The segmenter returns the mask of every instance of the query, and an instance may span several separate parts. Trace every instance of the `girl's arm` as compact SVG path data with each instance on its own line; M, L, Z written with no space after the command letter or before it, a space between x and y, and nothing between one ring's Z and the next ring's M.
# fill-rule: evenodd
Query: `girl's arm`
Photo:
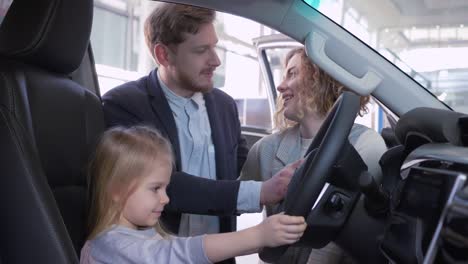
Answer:
M249 254L257 252L264 247L273 247L297 242L305 231L306 225L304 218L295 216L289 216L282 214L278 214L265 219L261 224L247 229L236 232L208 235L204 236L204 248L206 255L210 261L217 262L237 256Z

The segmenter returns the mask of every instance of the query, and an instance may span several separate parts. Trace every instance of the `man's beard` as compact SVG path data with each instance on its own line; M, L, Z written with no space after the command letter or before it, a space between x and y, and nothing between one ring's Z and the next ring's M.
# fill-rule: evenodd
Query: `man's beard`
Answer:
M212 82L208 85L203 86L199 85L198 85L186 74L182 72L179 72L179 81L183 88L190 91L194 92L198 92L205 93L211 91L213 88L213 84Z

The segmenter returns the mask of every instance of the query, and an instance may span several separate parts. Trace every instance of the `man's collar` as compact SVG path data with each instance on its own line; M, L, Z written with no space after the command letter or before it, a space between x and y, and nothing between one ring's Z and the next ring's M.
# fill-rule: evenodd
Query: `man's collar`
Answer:
M182 107L189 101L195 96L192 96L192 98L186 98L182 96L180 96L173 92L162 80L160 75L160 71L157 71L157 80L159 83L164 94L168 100L178 106Z

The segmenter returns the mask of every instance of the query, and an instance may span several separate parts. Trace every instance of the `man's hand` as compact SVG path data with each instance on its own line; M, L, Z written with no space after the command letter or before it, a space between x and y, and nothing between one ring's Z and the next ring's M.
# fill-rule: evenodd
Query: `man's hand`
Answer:
M262 184L260 196L260 203L263 205L272 205L277 203L283 199L286 194L289 183L296 169L301 165L304 160L300 159L286 166L277 173L270 179L266 181Z

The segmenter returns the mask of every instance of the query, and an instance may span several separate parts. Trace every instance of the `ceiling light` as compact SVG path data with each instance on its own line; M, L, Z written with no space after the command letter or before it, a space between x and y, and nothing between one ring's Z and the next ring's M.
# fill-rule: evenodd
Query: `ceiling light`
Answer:
M438 96L437 97L440 101L444 101L446 99L447 95L447 94L448 93L444 92Z

